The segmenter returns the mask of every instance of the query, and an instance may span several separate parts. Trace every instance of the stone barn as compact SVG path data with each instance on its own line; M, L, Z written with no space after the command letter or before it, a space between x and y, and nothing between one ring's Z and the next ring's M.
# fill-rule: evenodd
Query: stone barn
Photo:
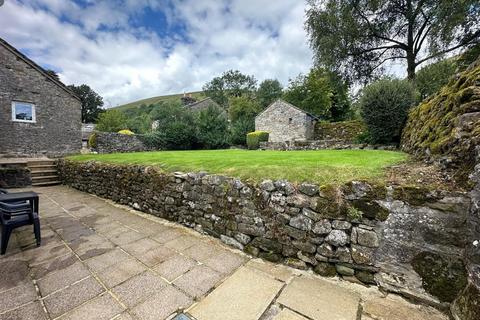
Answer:
M308 113L285 101L281 100L277 100L271 104L261 113L255 118L255 130L265 131L269 132L269 142L305 141L310 140L314 137L314 129L318 118L313 115Z
M60 156L79 152L82 145L81 118L81 103L79 98L60 81L5 41L0 38L0 155L7 156Z

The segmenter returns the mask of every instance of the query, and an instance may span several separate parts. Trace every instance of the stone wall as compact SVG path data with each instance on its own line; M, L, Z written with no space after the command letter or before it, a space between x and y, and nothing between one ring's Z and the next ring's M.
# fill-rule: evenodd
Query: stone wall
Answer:
M31 172L26 166L22 165L4 165L0 167L0 188L19 188L26 187L31 185Z
M226 243L255 256L303 269L311 268L323 276L341 275L346 280L379 285L387 290L395 291L431 304L446 307L466 285L464 250L466 243L466 220L470 200L465 192L434 191L421 187L377 186L361 182L352 182L339 187L305 184L295 185L285 181L264 181L259 184L249 184L233 178L202 173L161 173L150 167L109 165L92 162L85 163L62 161L58 165L60 177L65 184L75 188L193 228L219 238Z
M281 100L277 100L255 118L255 131L265 131L269 132L269 141L274 142L294 141L298 140L302 141L311 139L313 137L315 121L312 117L303 111L286 102Z
M144 144L138 135L129 135L110 132L95 132L95 146L91 148L98 153L101 153L132 152L145 151L149 150Z
M314 140L339 140L346 144L354 144L360 135L367 131L365 123L359 120L350 120L352 121L330 122L318 122L315 127Z
M260 149L265 150L293 151L296 150L315 150L334 149L338 150L345 149L369 149L392 150L396 150L398 146L392 145L373 145L352 143L342 140L333 139L331 140L319 140L301 141L279 142L260 142Z
M12 156L37 156L41 155L56 156L77 153L81 150L81 102L60 83L56 82L34 67L34 62L28 63L18 54L6 44L2 42L0 46L0 153ZM26 102L35 104L36 123L25 123L12 121L12 101Z

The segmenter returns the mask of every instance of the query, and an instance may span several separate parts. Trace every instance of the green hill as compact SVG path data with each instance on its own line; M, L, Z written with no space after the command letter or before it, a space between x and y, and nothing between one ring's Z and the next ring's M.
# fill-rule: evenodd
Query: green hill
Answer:
M153 97L140 100L132 102L122 105L110 108L125 112L129 110L138 108L142 105L147 105L154 104L171 100L175 100L179 99L183 96L183 92L182 94L175 94L160 96ZM186 95L191 94L194 99L200 100L206 97L202 91L195 92L186 93Z

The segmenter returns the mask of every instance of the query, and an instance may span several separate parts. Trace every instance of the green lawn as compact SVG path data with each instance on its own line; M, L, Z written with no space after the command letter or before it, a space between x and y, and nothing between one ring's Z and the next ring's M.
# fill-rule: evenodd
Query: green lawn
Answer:
M108 163L127 164L154 165L166 171L176 171L191 172L206 171L210 173L223 174L257 182L266 179L286 179L293 182L302 182L306 181L321 184L337 184L347 182L355 179L378 180L383 179L386 167L408 160L407 154L400 152L376 150L331 150L309 151L259 151L237 150L198 150L194 151L170 151L89 155L80 155L69 157L69 159L81 161L95 160Z

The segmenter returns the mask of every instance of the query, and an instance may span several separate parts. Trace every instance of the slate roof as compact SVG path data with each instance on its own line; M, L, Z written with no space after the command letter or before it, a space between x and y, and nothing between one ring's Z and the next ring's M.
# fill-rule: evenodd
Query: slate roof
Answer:
M278 102L280 102L284 103L297 110L303 113L316 120L320 121L320 118L306 111L301 109L290 103L282 99L278 99L273 102L266 108L260 113L256 116L256 118L263 114L265 112L275 104Z

